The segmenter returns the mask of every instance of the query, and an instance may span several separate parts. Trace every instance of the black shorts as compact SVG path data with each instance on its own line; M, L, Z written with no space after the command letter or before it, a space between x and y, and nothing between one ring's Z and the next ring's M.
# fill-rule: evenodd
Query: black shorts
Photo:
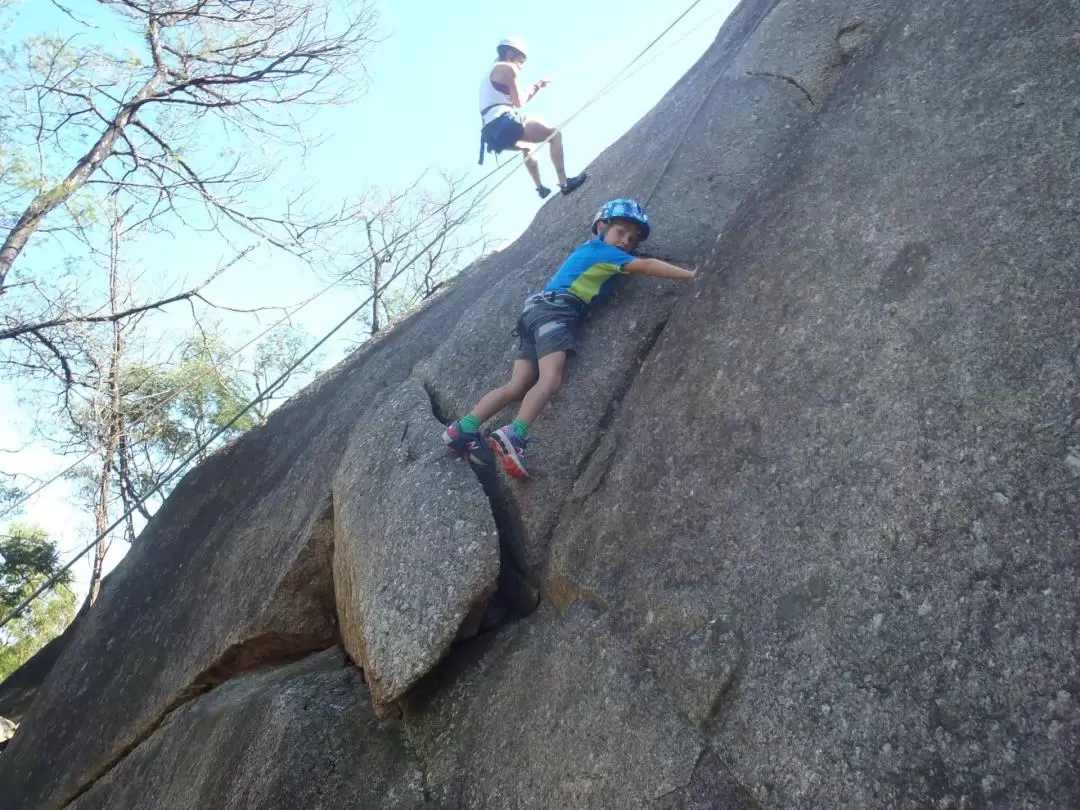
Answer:
M507 112L490 121L482 130L482 137L491 152L498 153L514 147L524 134L524 124L516 113Z
M574 331L585 315L585 305L571 296L561 295L544 297L541 293L528 299L515 331L520 340L517 357L538 365L539 358L562 350L570 356L576 353Z

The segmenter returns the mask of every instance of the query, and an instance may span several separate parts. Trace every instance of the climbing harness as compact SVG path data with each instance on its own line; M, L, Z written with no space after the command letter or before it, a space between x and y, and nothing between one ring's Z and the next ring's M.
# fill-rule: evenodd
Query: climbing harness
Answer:
M492 120L482 127L480 140L479 165L483 165L485 152L498 154L513 146L524 135L524 125L521 115L515 110L511 109ZM504 105L496 104L481 111L481 117L491 109Z
M588 310L588 306L579 298L571 293L545 290L528 296L525 301L522 314L544 303L572 309L580 316L584 316Z

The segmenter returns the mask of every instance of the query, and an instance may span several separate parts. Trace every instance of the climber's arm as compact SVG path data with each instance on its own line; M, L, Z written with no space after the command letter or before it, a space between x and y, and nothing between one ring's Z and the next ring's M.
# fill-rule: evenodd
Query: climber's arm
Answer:
M492 70L491 79L507 88L514 106L520 108L530 101L542 87L548 86L549 80L543 79L532 86L526 93L520 85L520 73L516 66L509 63L500 63Z
M655 258L645 258L637 257L623 266L626 271L655 277L685 280L694 279L695 271L686 270Z

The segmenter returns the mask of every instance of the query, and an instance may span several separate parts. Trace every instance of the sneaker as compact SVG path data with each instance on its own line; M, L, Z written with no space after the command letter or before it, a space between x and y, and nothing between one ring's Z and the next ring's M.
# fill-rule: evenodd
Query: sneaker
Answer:
M470 433L463 432L460 428L460 423L456 421L447 427L442 436L445 445L454 453L480 466L487 466L493 463L494 458L488 446L478 432Z
M551 193L550 189L545 186L541 185L536 188L537 193L541 199L545 199Z
M526 464L526 447L530 439L519 436L512 426L508 424L489 435L487 440L492 452L500 458L503 468L509 476L522 480L530 479Z
M571 193L582 185L583 185L587 178L586 172L585 174L584 172L576 176L568 178L566 183L560 186L561 192L563 195L567 195Z

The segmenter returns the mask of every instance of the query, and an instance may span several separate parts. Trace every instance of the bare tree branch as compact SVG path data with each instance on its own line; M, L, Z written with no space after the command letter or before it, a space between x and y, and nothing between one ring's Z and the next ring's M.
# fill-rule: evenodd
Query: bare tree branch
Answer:
M122 105L91 149L79 160L62 183L37 195L19 218L0 247L0 291L12 265L44 218L56 208L68 200L113 153L116 142L143 102L153 97L165 79L165 71L158 69L130 101ZM150 17L147 28L147 37L152 49L160 37L160 28L155 18Z
M361 65L361 54L373 41L375 11L365 2L347 9L344 0L100 0L141 32L147 57L145 64L107 55L103 49L77 49L73 42L29 43L27 69L34 78L24 90L34 96L35 120L32 140L43 168L54 162L43 152L46 143L65 144L72 134L94 132L93 145L68 168L59 182L47 183L22 209L0 246L0 294L14 264L44 220L99 176L130 191L140 188L157 194L158 205L179 217L177 194L188 193L226 218L282 248L296 249L304 232L314 225L294 223L293 216L275 217L244 210L220 192L229 187L237 190L263 175L238 172L239 161L217 173L184 154L186 142L195 143L193 126L215 118L239 133L258 133L260 139L305 138L295 114L296 107L337 103L360 85L348 78ZM79 22L59 0L51 0L60 9ZM187 110L180 118L166 111Z
M363 237L352 254L359 260L352 268L339 272L343 281L373 293L368 316L368 333L372 334L419 303L429 298L468 263L488 249L489 241L479 225L480 196L464 194L460 191L462 179L443 174L437 184L425 183L423 175L403 191L381 197L373 196L348 215L355 224L351 231ZM391 285L385 285L385 279L396 279ZM472 223L473 229L460 227Z

